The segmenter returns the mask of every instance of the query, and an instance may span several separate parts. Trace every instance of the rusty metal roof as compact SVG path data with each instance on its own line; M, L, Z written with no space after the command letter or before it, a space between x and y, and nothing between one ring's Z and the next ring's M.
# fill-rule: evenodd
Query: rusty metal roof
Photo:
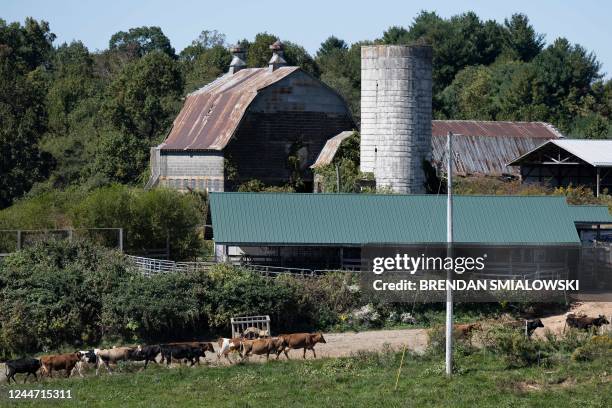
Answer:
M299 67L281 67L271 72L266 68L257 68L243 69L233 74L226 74L200 89L187 95L183 108L175 119L171 130L167 138L159 147L163 150L222 150L230 140L249 106L259 91L281 80L299 69Z
M458 175L476 175L499 176L506 174L518 175L520 170L516 168L507 166L507 163L539 146L547 140L562 138L562 134L550 124L539 122L503 122L448 120L433 120L432 125L432 161L434 165L442 170L446 168L446 160L445 156L447 132L453 132L454 167ZM326 165L331 163L342 141L351 135L352 131L346 131L329 139L320 153L315 163L310 167L315 168Z
M552 125L544 122L504 122L482 121L444 120L433 120L432 125L432 161L434 165L443 171L446 167L446 143L448 131L453 133L453 150L454 168L458 175L476 175L499 176L506 174L513 175L519 175L520 169L516 167L508 167L509 162L539 146L547 140L563 138L562 134Z
M517 138L526 138L553 139L565 137L552 125L542 122L526 122L492 121L459 120L432 120L432 136L446 136L449 131L456 135L471 136L503 136Z
M314 164L309 167L314 168L321 167L330 164L333 160L342 142L353 134L353 131L344 131L339 134L329 139L324 146L317 158Z

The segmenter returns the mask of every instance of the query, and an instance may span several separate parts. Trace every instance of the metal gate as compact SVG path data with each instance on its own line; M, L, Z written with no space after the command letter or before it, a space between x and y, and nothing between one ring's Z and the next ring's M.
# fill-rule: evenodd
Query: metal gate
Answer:
M261 316L249 316L237 317L231 318L232 334L232 338L242 337L242 335L246 329L252 328L256 328L267 336L270 336L270 319L269 315L263 315Z

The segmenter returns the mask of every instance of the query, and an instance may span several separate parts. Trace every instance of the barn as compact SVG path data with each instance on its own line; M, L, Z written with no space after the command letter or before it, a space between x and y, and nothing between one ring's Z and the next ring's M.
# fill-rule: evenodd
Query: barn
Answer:
M612 140L587 140L550 140L528 151L512 160L509 165L515 167L520 174L522 181L526 183L545 183L553 187L566 187L570 185L575 186L579 185L591 188L597 196L605 190L612 191Z
M224 261L245 261L254 264L320 269L350 268L359 265L362 246L370 244L408 244L439 243L446 241L446 196L432 195L315 194L255 193L211 193L210 204L217 258ZM564 197L552 196L454 196L455 243L471 243L537 245L581 245L581 236L579 230L612 224L612 219L606 206L569 206Z
M181 190L220 191L234 190L242 183L255 179L269 185L283 185L299 177L304 183L304 190L312 191L312 172L309 168L328 139L342 131L355 128L355 123L345 102L340 95L322 82L296 66L287 66L283 56L283 46L279 41L270 47L273 54L267 68L246 68L243 49L232 48L233 58L229 71L211 83L187 96L184 104L164 142L151 150L151 177L147 185L149 188L159 185Z

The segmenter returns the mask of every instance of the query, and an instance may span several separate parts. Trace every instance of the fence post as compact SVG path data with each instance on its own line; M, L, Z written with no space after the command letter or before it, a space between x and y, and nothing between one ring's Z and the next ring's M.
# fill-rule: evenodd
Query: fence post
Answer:
M22 232L21 230L17 230L17 243L16 248L18 251L21 250L22 244Z
M119 228L119 248L122 253L123 251L123 228Z

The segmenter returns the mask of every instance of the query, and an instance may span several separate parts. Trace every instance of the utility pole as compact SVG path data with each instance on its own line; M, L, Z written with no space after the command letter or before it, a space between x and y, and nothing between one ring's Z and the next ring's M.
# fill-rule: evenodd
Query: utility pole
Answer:
M337 193L340 193L340 177L339 166L337 163L335 167L336 173L336 179Z
M447 136L447 257L452 257L453 230L452 215L453 210L452 193L452 134L450 131ZM452 376L452 354L453 314L453 296L452 289L447 286L446 295L446 327L445 362L447 376ZM447 269L447 285L453 278L453 273L452 269Z

